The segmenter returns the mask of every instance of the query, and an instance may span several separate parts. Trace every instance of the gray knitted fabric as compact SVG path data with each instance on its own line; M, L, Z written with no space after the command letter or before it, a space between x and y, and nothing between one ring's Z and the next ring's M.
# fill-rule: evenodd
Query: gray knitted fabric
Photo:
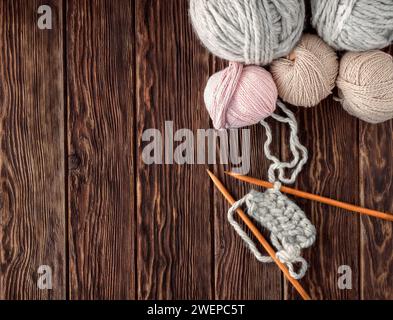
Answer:
M279 260L287 266L292 277L296 279L301 279L305 275L308 268L307 262L301 256L301 250L312 246L316 239L316 229L306 217L303 211L293 202L279 191L280 184L274 189L270 189L263 193L252 191L244 198L235 204L228 212L228 219L230 223L245 242L258 260L263 263L269 263L274 262L270 256L263 256L258 250L253 242L234 219L235 214L237 209L246 206L248 215L252 217L262 226L271 232L271 242L278 251L276 255ZM296 262L300 265L298 271L294 271Z

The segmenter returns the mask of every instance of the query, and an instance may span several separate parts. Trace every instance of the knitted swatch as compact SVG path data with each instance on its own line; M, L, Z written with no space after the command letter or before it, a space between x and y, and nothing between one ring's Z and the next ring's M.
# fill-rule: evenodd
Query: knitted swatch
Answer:
M278 251L276 255L281 262L287 265L291 276L296 279L300 279L304 277L308 268L307 262L301 256L301 250L311 247L314 243L316 239L316 229L306 217L303 211L293 202L287 197L280 192L280 185L278 184L276 188L268 190L264 193L260 193L256 191L252 191L245 197L236 203L228 212L228 219L230 223L245 242L258 260L263 263L270 263L274 260L269 256L263 256L258 250L253 242L241 228L239 224L235 221L234 216L237 210L245 205L247 208L247 213L265 228L271 232L271 242ZM300 263L300 269L296 273L294 263Z

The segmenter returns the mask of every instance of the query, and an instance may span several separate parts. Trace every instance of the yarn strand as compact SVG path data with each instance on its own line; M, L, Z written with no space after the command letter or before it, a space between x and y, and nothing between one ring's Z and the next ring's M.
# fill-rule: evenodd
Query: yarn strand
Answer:
M234 217L236 210L244 206L247 208L247 214L252 217L264 227L271 232L271 241L274 247L277 249L276 256L280 261L288 267L289 274L295 279L300 279L304 277L308 269L308 264L301 255L301 250L312 246L316 238L316 229L308 219L300 208L280 191L282 184L293 184L306 163L308 159L308 150L300 143L298 135L298 125L294 114L279 100L276 105L281 109L285 116L283 116L273 113L272 116L275 120L281 123L288 124L290 128L290 134L289 145L293 158L291 162L282 162L271 153L272 131L266 120L261 121L262 126L266 129L267 140L264 147L265 155L272 163L268 172L270 182L274 184L274 188L270 189L263 193L252 191L246 196L232 206L227 215L230 224L252 252L258 261L265 263L269 263L273 262L272 257L262 255L252 240L237 222ZM284 172L288 169L293 169L291 174L288 178Z
M264 120L260 122L266 130L267 140L264 147L265 154L268 159L273 162L269 169L268 174L269 182L273 183L277 182L277 178L282 184L294 184L298 175L299 175L308 160L308 150L300 143L298 135L298 125L294 114L279 100L276 105L286 114L287 118L281 116L276 114L272 114L272 117L279 122L288 124L290 128L290 149L294 159L290 162L282 162L272 154L271 150L272 136L272 131L268 123ZM285 169L294 169L290 177L285 176ZM278 172L278 177L276 176L276 172Z

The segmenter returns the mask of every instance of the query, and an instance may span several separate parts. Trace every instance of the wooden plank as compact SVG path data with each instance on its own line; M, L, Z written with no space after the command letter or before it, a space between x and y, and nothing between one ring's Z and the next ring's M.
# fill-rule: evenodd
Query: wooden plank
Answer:
M143 133L149 129L158 129L163 136L165 132L165 121L173 121L174 131L185 128L191 130L195 137L198 129L209 127L208 114L204 109L202 88L209 75L209 56L198 42L188 19L188 1L166 0L136 1L137 69L137 80L138 162L137 174L138 216L138 299L209 299L213 297L213 274L212 225L212 209L211 204L212 188L204 166L190 165L146 165L142 158L143 152L148 143L142 143Z
M5 0L0 3L0 88L0 299L62 299L66 296L65 269L65 231L64 154L63 37L62 0L49 0L44 3L52 8L52 30L42 30L37 27L38 15L37 11L42 1ZM38 268L43 265L50 267L52 272L52 290L40 290L37 285L38 277Z
M282 296L282 274L275 264L269 264L265 265L258 262L230 225L227 219L228 204L219 191L215 190L214 199L214 215L215 227L214 231L215 241L215 278L216 298L227 300L279 300ZM250 171L248 175L267 179L267 174L270 163L265 157L263 149L266 137L263 127L259 125L244 129L249 130L250 140L249 151ZM236 199L242 198L255 187L235 181L235 180L224 175L224 170L230 170L238 166L233 164L226 166L217 165L215 171ZM276 155L280 156L280 127L278 123L268 120L274 134L272 148ZM243 151L247 149L243 142L244 131L239 130L239 156L244 156ZM220 71L228 65L216 58L214 66L215 71ZM269 233L263 232L267 239L271 239ZM248 228L242 224L245 231ZM264 248L260 248L262 253Z
M132 2L127 0L118 1L106 0L93 1L83 0L69 0L67 4L67 37L68 87L69 187L70 299L135 299L135 280L134 231L135 227L134 192L134 94L134 7Z
M301 190L355 204L359 203L358 191L357 187L359 183L358 144L358 123L356 119L345 113L339 104L330 97L317 107L312 109L296 108L300 131L300 139L308 149L310 158L308 165L299 177L297 187ZM311 249L304 250L304 257L310 263L310 268L302 283L313 299L324 299L328 300L343 299L359 299L359 216L339 209L299 199L294 199L299 206L304 209L306 214L317 228L317 242ZM352 290L341 290L338 285L340 266L349 266L352 270ZM286 283L285 299L299 299L297 293ZM283 129L282 141L288 141L287 130ZM287 153L287 148L283 142L283 153Z
M282 298L282 276L280 271L275 264L263 264L257 261L241 239L230 225L227 219L228 204L223 198L220 192L216 191L214 207L215 209L215 248L216 270L215 274L216 280L216 299L233 300L278 300ZM250 161L251 165L250 176L266 179L268 168L270 164L264 155L263 148L266 138L263 127L258 125L250 128L251 143L250 154ZM223 172L224 168L220 167L216 169L220 178L236 199L240 199L253 189L257 189L253 186L237 182L232 178L226 177ZM279 125L273 121L270 121L274 134L274 141L271 146L276 151L276 155L280 155L280 136ZM261 230L267 239L270 239L270 234L261 228ZM245 231L248 228L242 224ZM230 165L225 169L230 170ZM251 238L257 243L250 233ZM263 248L259 248L263 254ZM264 192L261 188L259 191Z
M363 206L386 212L393 212L392 196L393 192L393 121L389 121L385 123L377 125L372 125L362 122L360 125L360 171L361 175L360 186L360 195L362 207ZM367 217L363 217L361 221L361 299L393 300L393 227L392 223L387 222ZM390 46L390 53L393 54L393 46Z

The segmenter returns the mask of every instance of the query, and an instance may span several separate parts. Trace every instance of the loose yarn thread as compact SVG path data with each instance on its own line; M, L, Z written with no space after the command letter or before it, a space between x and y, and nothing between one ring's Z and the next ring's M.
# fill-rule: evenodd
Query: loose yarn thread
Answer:
M190 0L190 12L191 20L195 30L203 44L214 54L219 57L230 61L248 64L267 65L275 59L286 56L300 39L303 29L305 17L305 7L304 0L288 0L284 1L264 0Z
M304 277L308 269L308 265L304 258L301 257L301 250L312 246L316 239L316 229L306 217L304 212L291 200L286 196L282 194L280 190L282 183L290 184L294 183L298 175L302 170L308 159L308 151L300 142L298 138L298 126L294 115L279 101L278 106L287 116L287 118L274 114L271 116L275 119L280 122L289 124L291 129L290 140L290 148L294 159L290 162L282 162L272 154L270 148L272 141L272 134L271 129L267 122L263 121L260 123L265 127L267 134L267 139L264 149L266 157L273 162L269 169L269 181L274 184L274 188L270 189L263 193L252 191L242 199L233 205L228 212L228 220L231 225L238 234L247 245L258 261L265 263L269 263L273 262L271 257L262 255L254 243L237 222L234 217L236 210L244 206L247 206L247 214L249 215L271 232L271 240L274 247L278 250L276 254L277 258L288 267L291 276L295 279L300 279ZM290 177L285 176L285 169L294 169ZM301 264L297 272L294 264Z
M330 45L336 49L356 52L377 49L381 49L389 45L393 40L393 0L312 0L311 2L313 15L312 24L322 38Z

